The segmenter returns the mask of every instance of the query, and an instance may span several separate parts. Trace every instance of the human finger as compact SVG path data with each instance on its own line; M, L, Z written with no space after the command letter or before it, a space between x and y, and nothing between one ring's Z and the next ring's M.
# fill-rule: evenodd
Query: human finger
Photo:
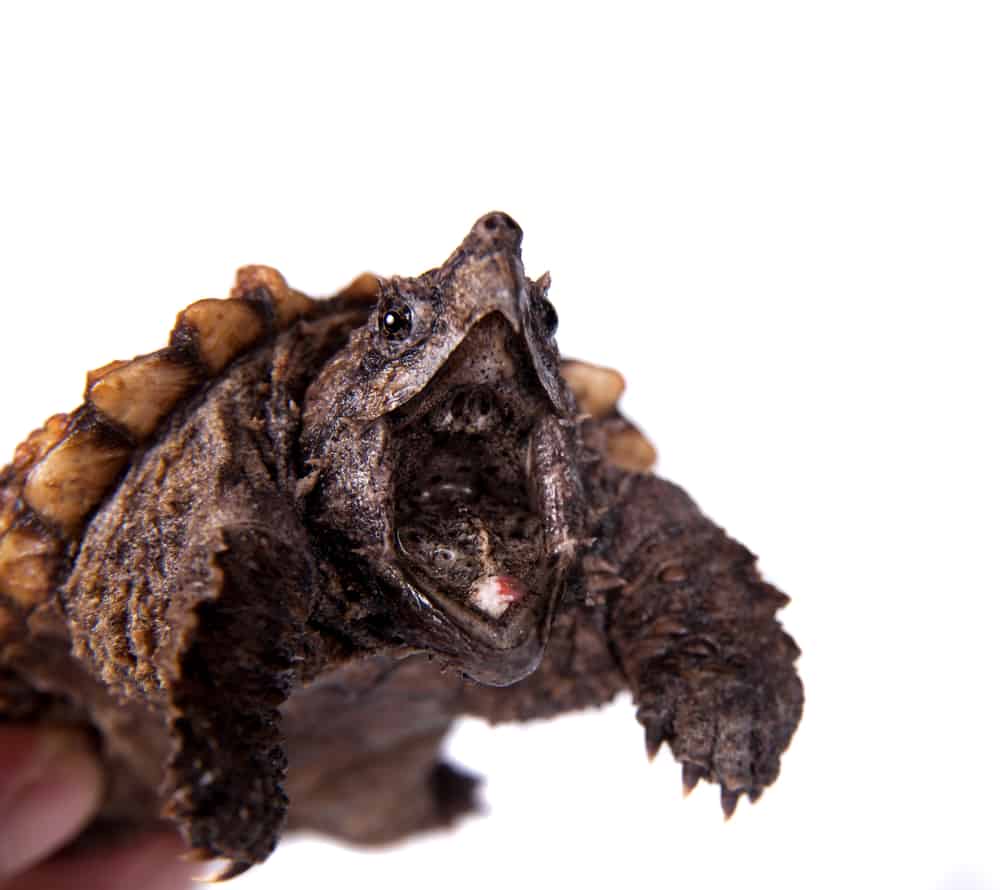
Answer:
M102 778L99 766L85 735L77 730L0 726L0 880L17 874L48 857L76 835L97 811L102 793Z
M185 862L180 858L187 848L176 834L158 833L132 837L110 846L102 846L57 857L39 865L8 883L0 884L0 890L118 890L122 888L140 888L144 890L189 890L192 886L192 880L207 873L206 866Z

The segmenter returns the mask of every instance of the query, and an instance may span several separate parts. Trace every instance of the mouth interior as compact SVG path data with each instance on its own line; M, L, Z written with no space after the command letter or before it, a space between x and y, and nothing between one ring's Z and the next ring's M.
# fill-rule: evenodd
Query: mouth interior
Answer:
M504 374L471 370L460 355L451 357L463 373L459 381L445 369L414 412L401 423L394 436L396 454L395 531L400 555L408 571L423 588L437 592L491 619L509 618L532 605L545 587L544 531L528 469L532 430L541 409L540 396L508 369L519 367L507 359ZM485 354L481 343L475 351L478 360Z
M521 461L515 462L509 448L499 454L484 437L458 433L436 435L421 467L397 492L397 535L403 555L420 573L454 599L463 600L496 618L528 593L541 555L541 523L531 507Z

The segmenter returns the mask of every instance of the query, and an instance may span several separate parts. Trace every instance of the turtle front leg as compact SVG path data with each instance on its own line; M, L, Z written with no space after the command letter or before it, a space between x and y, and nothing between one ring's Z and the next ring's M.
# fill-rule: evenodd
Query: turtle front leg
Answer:
M126 821L146 823L165 815L175 823L198 858L225 858L231 861L230 876L268 857L284 824L288 802L283 787L287 766L278 710L305 675L320 668L329 654L320 633L309 625L319 593L335 580L325 575L321 583L306 533L288 501L262 484L250 488L249 473L228 472L229 491L185 510L187 505L146 486L94 521L63 594L74 657L111 697L139 714L137 732L120 730L104 708L93 706L104 747L122 763L126 787L146 787L162 775L156 798L166 803L161 813L148 812L151 806L126 810ZM206 484L193 490L220 494Z
M753 801L778 777L780 756L788 745L801 716L804 692L794 666L799 650L774 617L788 599L759 576L753 554L704 517L682 489L650 475L624 474L617 475L617 503L604 520L612 541L606 553L625 583L609 613L609 638L633 691L651 759L665 740L682 766L685 793L703 778L721 785L721 804L728 819L743 793Z
M295 687L305 655L308 618L316 584L312 562L305 545L281 533L292 525L274 520L228 522L197 536L188 561L189 569L181 575L166 618L173 637L158 655L159 671L169 694L168 711L174 745L162 791L169 802L164 813L177 822L192 848L205 857L225 857L233 862L228 877L269 856L285 822L288 800L283 788L287 761L279 724L279 708Z

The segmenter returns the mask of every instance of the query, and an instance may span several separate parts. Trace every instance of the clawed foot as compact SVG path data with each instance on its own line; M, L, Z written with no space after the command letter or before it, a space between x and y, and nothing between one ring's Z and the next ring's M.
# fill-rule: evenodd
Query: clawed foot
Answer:
M720 789L721 806L724 814L724 818L728 821L736 810L740 797L745 793L752 804L757 802L763 794L763 788L757 786L734 788L730 788L723 784ZM709 778L709 770L702 766L691 762L683 762L682 767L682 785L684 798L691 793L701 780Z
M733 816L742 795L755 803L778 776L780 756L787 746L801 714L802 700L801 685L792 671L766 682L754 681L751 677L708 671L686 675L683 680L673 676L664 682L666 694L655 704L647 693L638 715L645 728L647 753L651 760L666 741L682 767L682 786L685 797L703 780L720 784L720 802L726 820Z
M728 821L736 810L740 797L745 793L752 804L756 803L763 794L764 788L758 785L728 785L708 766L690 761L682 761L682 792L686 799L702 780L720 783L720 801L724 817ZM663 737L647 726L647 754L651 762L655 757L663 741Z
M217 872L206 876L195 877L194 880L199 883L212 884L225 882L241 875L252 867L253 863L241 861L221 861ZM191 861L209 861L214 858L210 852L202 849L198 849L181 858Z
M704 763L682 760L682 789L685 799L702 780L720 783L720 801L724 817L728 821L735 811L742 795L746 794L751 803L755 803L762 796L764 789L763 785L742 781L736 776L729 776L728 781L715 769ZM655 757L664 739L661 735L658 742L650 740L656 738L657 733L647 728L647 753L651 762Z

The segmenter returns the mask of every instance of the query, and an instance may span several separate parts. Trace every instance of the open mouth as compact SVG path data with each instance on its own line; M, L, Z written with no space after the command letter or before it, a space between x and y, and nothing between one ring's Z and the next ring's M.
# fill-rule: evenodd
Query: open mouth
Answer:
M467 632L497 648L517 647L535 632L548 611L559 582L550 553L562 532L559 504L567 500L556 475L543 472L556 433L551 408L508 324L496 314L482 321L446 363L420 398L393 417L394 510L393 525L399 562L412 587Z
M449 598L496 620L530 601L544 585L544 540L542 523L533 506L526 471L530 437L517 431L495 429L482 433L430 431L430 448L411 477L401 480L396 493L396 538L406 565L426 589L438 590ZM469 392L468 399L483 403L490 398L485 392Z

